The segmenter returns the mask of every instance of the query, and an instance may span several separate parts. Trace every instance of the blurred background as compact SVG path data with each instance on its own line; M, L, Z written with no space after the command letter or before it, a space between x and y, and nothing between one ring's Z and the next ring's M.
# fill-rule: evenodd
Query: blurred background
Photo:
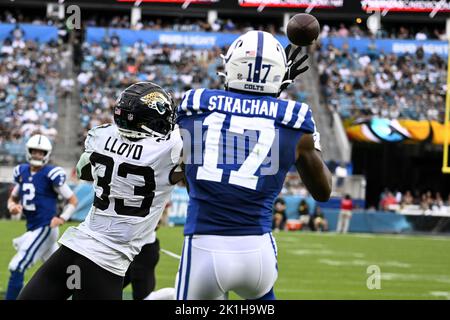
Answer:
M286 46L285 26L294 14L304 12L314 15L321 24L320 38L302 51L309 54L309 67L281 97L308 103L311 107L320 133L324 159L334 175L332 198L326 203L314 202L294 169L287 176L284 187L273 207L273 228L278 247L278 266L280 271L275 291L279 299L450 299L450 179L448 158L449 114L445 115L448 89L448 55L450 28L450 1L408 0L267 0L263 1L247 0L141 0L58 1L42 0L0 0L0 298L6 289L9 262L15 253L10 241L25 231L24 221L12 221L5 205L12 187L14 165L25 162L25 143L32 134L39 132L48 136L55 145L51 161L66 170L79 201L74 220L61 228L60 232L84 219L93 201L92 185L76 180L75 169L88 129L112 121L112 108L120 92L133 82L145 80L153 81L172 91L177 103L186 90L199 87L224 88L217 72L223 71L221 55L239 34L255 29L272 33ZM182 226L185 222L188 197L185 186L181 184L175 188L162 220L158 235L163 249L157 271L157 289L172 286L179 262L173 258L182 251ZM370 286L371 270L381 270L379 288ZM27 281L39 265L26 274ZM129 287L123 297L132 298Z
M303 50L309 54L309 71L301 75L281 97L306 102L312 107L321 137L324 158L333 174L333 195L328 203L315 203L293 169L288 176L278 202L283 221L275 227L280 230L317 229L313 223L299 223L301 215L308 215L313 222L317 210L328 221L327 230L336 230L345 195L350 196L353 215L348 228L350 232L409 233L450 233L450 175L443 174L443 160L445 136L445 107L447 87L447 62L450 27L450 4L446 1L360 1L338 0L311 1L195 0L130 1L126 0L76 1L2 0L0 4L0 204L0 218L9 219L5 202L11 189L13 166L25 160L25 142L33 133L40 132L50 137L54 143L53 162L65 168L80 200L75 220L83 220L91 204L93 195L91 185L77 181L74 171L87 131L94 126L112 121L111 109L120 91L130 84L140 80L154 81L171 90L178 101L185 90L198 87L223 88L217 72L223 70L220 56L237 36L248 30L257 29L273 33L286 46L285 26L292 15L301 12L312 13L321 23L321 33L317 43ZM184 223L187 200L186 188L178 186L168 209L167 224L176 225ZM303 199L308 207L300 209Z

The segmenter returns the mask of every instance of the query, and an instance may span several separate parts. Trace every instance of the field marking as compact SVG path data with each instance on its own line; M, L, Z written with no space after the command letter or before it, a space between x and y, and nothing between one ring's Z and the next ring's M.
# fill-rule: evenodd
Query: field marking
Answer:
M438 297L444 297L445 299L450 300L450 292L440 291L431 291L430 294L431 296Z
M373 298L373 296L393 296L401 298L402 297L429 297L432 293L408 293L390 292L384 289L380 290L368 290L370 289L362 290L352 290L340 291L324 289L298 289L278 288L274 288L275 293L279 292L292 293L312 293L321 294L325 297L319 299L328 299L324 296L327 294L330 294L346 296L346 295L353 296L359 296L368 292L371 294L360 300L369 300ZM308 300L315 299L317 298L305 298L301 300ZM337 299L335 298L327 298L330 299Z
M352 237L359 238L376 238L377 236L373 234L351 234Z
M304 236L321 237L330 237L334 236L338 237L363 238L377 238L392 239L415 240L420 240L424 239L429 240L446 241L450 241L450 236L446 235L430 235L418 234L414 235L410 234L396 234L374 233L354 233L340 234L332 231L330 232L321 232L323 233L315 232L307 232L295 233L291 235L299 238ZM286 234L287 232L283 233Z
M320 259L319 261L320 263L332 266L361 266L378 265L381 267L392 267L407 268L411 268L411 264L399 262L400 261L394 261L372 262L364 260L360 260L344 261L340 260L324 259Z
M425 281L430 281L434 282L450 284L450 276L445 275L421 274L411 274L391 273L381 272L381 278L382 280L393 281L397 280L398 281L418 281L416 280Z
M296 255L304 256L305 255L312 255L333 256L340 256L342 257L349 256L357 258L362 258L366 255L365 254L360 252L352 252L338 251L325 249L321 250L300 249L296 250L289 251L289 253Z
M161 247L160 251L163 253L164 253L169 256L176 259L181 260L181 256L174 253L168 250L162 249Z

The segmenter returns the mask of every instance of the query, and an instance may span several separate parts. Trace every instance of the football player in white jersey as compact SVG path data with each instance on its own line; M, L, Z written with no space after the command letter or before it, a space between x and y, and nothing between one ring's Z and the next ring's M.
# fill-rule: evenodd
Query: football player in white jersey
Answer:
M171 191L176 181L173 174L178 164L182 146L181 137L175 127L175 111L171 96L159 86L150 82L140 82L132 85L122 92L113 111L115 124L107 124L91 129L85 143L85 151L81 157L77 166L77 172L80 178L94 181L95 197L92 207L84 222L67 230L59 241L62 246L35 274L20 294L19 299L68 299L71 295L73 299L122 299L122 289L124 277L130 264L145 244L149 242L167 202Z

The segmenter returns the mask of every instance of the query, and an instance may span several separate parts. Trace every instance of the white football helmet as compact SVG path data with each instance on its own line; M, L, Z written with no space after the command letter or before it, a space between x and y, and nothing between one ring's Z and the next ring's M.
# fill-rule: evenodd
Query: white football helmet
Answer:
M235 40L228 49L226 56L222 56L224 62L225 76L225 85L227 89L231 88L234 89L259 93L273 94L277 94L282 83L285 74L287 70L287 61L284 49L278 40L271 33L260 31L249 31Z
M51 153L52 149L52 145L50 141L47 137L40 134L36 134L29 139L26 144L26 158L30 165L38 167L42 166L48 163ZM45 152L45 157L41 160L37 160L32 158L31 150L34 149L41 150Z

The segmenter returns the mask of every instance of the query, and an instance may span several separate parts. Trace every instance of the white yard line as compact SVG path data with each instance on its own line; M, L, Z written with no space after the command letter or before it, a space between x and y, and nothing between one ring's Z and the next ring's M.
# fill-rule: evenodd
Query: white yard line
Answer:
M176 259L181 260L181 256L178 255L172 252L161 248L160 250L163 254L164 253L169 256Z

